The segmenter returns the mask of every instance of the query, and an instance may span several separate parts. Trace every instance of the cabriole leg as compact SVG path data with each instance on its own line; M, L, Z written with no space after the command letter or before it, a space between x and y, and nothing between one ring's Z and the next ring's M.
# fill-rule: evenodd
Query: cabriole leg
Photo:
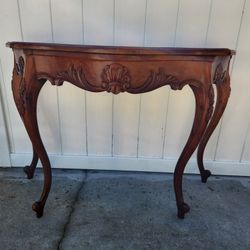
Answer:
M32 209L37 213L37 217L42 217L45 204L50 190L51 184L51 168L48 156L45 149L41 139L38 127L37 118L37 114L36 110L37 106L37 99L40 91L46 80L40 80L38 81L35 77L31 75L33 72L32 63L28 64L27 62L26 67L26 71L30 73L26 77L19 73L15 68L13 74L12 89L13 93L15 102L20 115L22 119L31 141L34 149L34 154L30 169L31 174L33 175L34 170L37 160L37 156L40 159L43 167L44 177L44 184L42 193L39 200L32 205Z
M223 114L227 104L230 94L230 79L228 75L224 82L218 83L216 84L217 96L216 104L214 112L212 117L208 125L199 145L197 153L197 160L198 166L200 170L201 175L201 179L203 183L207 183L206 182L211 173L209 170L205 170L204 166L203 159L205 148L208 142L208 141L219 122Z
M188 205L184 202L182 188L182 179L184 170L187 163L193 153L198 145L203 134L206 128L209 115L210 111L209 90L207 86L203 86L200 82L200 84L190 85L193 91L195 96L196 104L195 115L193 124L192 129L187 142L179 158L175 168L174 175L174 186L176 198L177 207L178 211L178 217L183 219L185 215L190 209Z

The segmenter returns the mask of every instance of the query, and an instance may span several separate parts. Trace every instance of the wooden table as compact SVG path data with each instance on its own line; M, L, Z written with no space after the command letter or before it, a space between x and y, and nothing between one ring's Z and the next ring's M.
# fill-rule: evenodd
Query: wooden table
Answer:
M167 84L174 90L181 90L185 85L189 85L194 94L196 105L194 121L190 135L176 165L174 173L174 186L179 219L183 217L191 208L184 202L182 188L182 179L184 170L187 163L194 151L198 146L197 160L202 182L206 182L211 173L203 167L203 156L206 145L211 135L218 123L225 109L230 93L229 63L234 51L227 49L172 48L151 48L91 46L36 43L10 42L6 45L14 50L14 63L12 87L15 103L28 133L33 146L33 158L31 164L24 169L29 179L33 177L38 160L42 163L44 174L44 186L39 201L35 202L32 207L38 217L42 217L44 208L51 186L51 167L49 159L40 136L37 119L37 101L39 93L44 83L48 80L54 85L61 86L65 80L82 89L93 92L99 92L106 91L115 94L122 92L128 92L134 94L138 94L154 90ZM213 83L217 91L217 100L213 113L214 95Z

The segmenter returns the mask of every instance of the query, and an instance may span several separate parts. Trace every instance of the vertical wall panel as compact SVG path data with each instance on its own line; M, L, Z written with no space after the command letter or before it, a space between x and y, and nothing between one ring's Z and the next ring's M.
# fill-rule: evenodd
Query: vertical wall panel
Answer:
M250 124L249 122L248 128L248 132L243 146L243 150L242 154L241 161L250 161Z
M131 95L124 93L114 97L114 137L114 155L129 156L133 156L133 157L137 156L138 130L139 108L139 95Z
M111 156L112 152L112 96L108 93L93 93L87 92L86 98L87 104L87 123L88 145L88 155L104 155Z
M112 45L113 41L113 37L114 5L114 0L94 0L96 1L90 0L83 0L83 6L84 28L84 43L94 45Z
M213 1L211 12L209 27L207 35L206 47L221 47L225 48L226 47L231 49L235 49L237 40L238 34L240 27L241 18L244 4L244 0L234 1L236 0L222 0L218 1ZM210 139L208 144L206 148L205 159L209 159L213 160L215 156L218 137L219 137L220 123L219 123L216 129Z
M175 46L186 47L203 47L205 43L207 30L209 19L210 8L211 0L190 0L188 1L184 0L180 0L180 3L178 17L178 24L176 32L176 37Z
M18 13L18 6L16 0L10 0L1 5L0 12L0 28L1 32L0 39L0 48L1 70L0 74L2 74L1 78L3 102L5 105L8 117L7 122L10 139L11 152L26 152L30 150L31 145L29 141L20 117L15 106L11 89L11 84L13 65L14 61L13 56L11 49L5 47L5 43L8 41L18 41L22 40L22 38Z
M166 131L165 148L165 157L178 157L185 143L190 132L192 122L193 122L195 102L193 94L190 88L187 86L181 91L170 91ZM187 1L181 0L180 3L178 15L178 19L175 45L185 47L201 47L205 45L206 35L209 19L210 5L210 1L204 0L195 0Z
M76 0L72 1L68 0L51 0L51 4L52 22L54 42L59 43L82 44L83 40L82 13L82 0Z
M114 97L114 122L113 126L114 132L114 155L137 156L138 132L138 127L140 99L140 95L132 95L125 93L119 95ZM144 40L145 11L146 7L146 1L144 0L135 1L131 0L125 1L119 0L115 0L115 45L122 45L143 46Z
M108 93L96 93L86 92L87 118L87 129L88 155L112 155L112 95ZM113 45L113 25L114 18L113 13L114 9L113 0L104 1L100 0L95 1L89 0L83 0L83 12L84 34L84 43L86 44Z
M209 26L207 35L207 39L206 43L207 47L214 47L231 48L231 49L235 48L240 27L241 18L243 10L245 0L237 0L239 1L231 0L220 0L218 1L213 1L212 6Z
M166 119L167 108L169 91L169 87L164 86L164 87L148 93L142 94L141 99L141 106L139 130L139 136L138 155L139 157L143 156L150 157L162 157L163 151L164 135Z
M84 90L81 91L73 85L65 82L62 87L58 89L59 110L60 118L61 129L61 133L62 153L65 154L77 154L86 155L86 129L85 106L85 99Z
M164 149L165 157L178 157L180 154L187 140L188 136L190 132L193 121L195 106L195 102L193 94L190 88L187 86L180 91L171 91L169 97L169 104L168 108L166 129L165 140L165 145Z
M50 0L19 0L21 24L22 24L23 37L24 41L39 42L52 42L51 24L50 19Z
M147 3L146 24L145 31L145 46L166 46L170 47L174 45L175 34L177 17L178 9L178 0L148 0Z
M24 41L52 42L52 29L50 13L50 0L19 0L20 5L21 21ZM58 106L57 89L48 82L42 89L38 99L38 117L41 136L47 149L51 153L56 153L61 152L60 134L60 126L58 118ZM21 148L23 145L17 145Z
M162 157L164 140L164 136L168 99L170 88L168 87L163 87L158 90L141 95L141 105L139 135L138 157L139 156ZM146 24L145 31L145 46L166 46L171 47L174 43L177 16L178 6L178 1L172 0L164 1L166 0L149 0L147 3Z
M115 45L132 46L142 46L144 43L144 30L145 18L146 0L136 0L138 1L128 0L125 1L121 0L115 0L115 31L114 29L115 35Z
M5 125L4 115L2 101L2 94L1 85L0 88L0 141L1 139L0 148L0 166L10 166L9 149L9 145L7 137L7 133ZM1 77L0 79L0 85L1 83Z
M233 70L232 75L232 88L230 100L223 119L216 157L216 160L228 160L239 161L241 157L249 122L250 112L249 106L250 94L250 82L249 78L250 60L250 31L249 27L250 19L250 1L246 1L246 3L238 45L237 49L237 53Z
M85 111L85 100L84 91L81 91L71 84L64 83L63 86L58 88L60 124L61 132L62 154L86 154L86 134ZM65 43L82 44L83 41L82 4L81 0L72 1L68 0L51 0L52 22L54 42L59 43Z

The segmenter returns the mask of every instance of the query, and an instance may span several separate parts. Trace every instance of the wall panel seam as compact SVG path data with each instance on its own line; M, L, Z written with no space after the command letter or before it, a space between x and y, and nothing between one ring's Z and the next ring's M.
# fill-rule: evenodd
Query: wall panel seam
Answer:
M242 26L243 20L245 16L244 12L245 14L246 1L248 0L244 0L244 3L242 9L242 15L241 15L239 27L236 40L235 47L234 49L236 50L236 56L233 57L231 69L230 75L234 74L233 73L234 65L237 55L237 51L239 44L239 40L241 33Z
M180 1L182 0L178 0L178 4L176 18L175 28L174 39L173 44L174 48L176 44L176 40L178 25L179 15L180 5Z
M86 153L87 157L89 153L88 150L89 152L88 147L88 133L87 118L87 114L88 116L87 111L87 93L88 92L84 91L84 95L85 111L85 130L86 136L84 137L86 137L85 141L86 147Z
M112 115L111 120L112 118L111 127L112 125L111 131L112 129L111 134L112 132L111 137L111 155L113 158L114 154L114 95L112 95Z
M23 30L22 26L21 13L19 0L17 0L18 15L19 23L20 30L21 36L22 41L24 41Z
M138 117L138 121L137 136L137 141L136 154L137 159L139 155L139 146L140 136L140 132L141 116L141 106L142 98L142 94L140 94L139 101L139 106Z
M164 123L163 135L162 150L162 157L160 158L164 159L165 148L166 140L166 135L167 123L167 119L169 107L169 102L170 90L168 85L167 88L168 86L167 99L166 110L165 114Z
M85 135L86 133L85 140L86 152L86 156L90 155L89 154L89 150L88 137L88 118L87 101L87 91L84 90L84 95L85 111ZM82 43L85 44L85 30L84 25L85 21L84 16L84 0L81 0L81 5L82 11L81 9L82 21Z
M247 139L249 134L250 128L250 120L249 118L248 126L246 134L242 148L241 154L240 157L240 161L239 161L241 164L243 157L246 147Z
M82 30L82 43L84 44L85 39L84 26L84 16L83 11L84 5L83 1L85 0L81 0L81 18L82 24L81 22Z
M53 20L52 11L52 7L51 0L49 0L49 10L50 18L51 30L51 34L52 42L54 43L55 42L54 37L54 33Z
M171 94L171 90L169 88L168 90L167 97L166 114L165 120L164 133L162 152L162 159L164 159L165 154L166 142L167 144L166 135L168 119L169 106L169 102ZM175 29L173 43L173 47L177 46L176 45L176 39L178 24L179 17L180 3L181 0L178 0L177 12L176 14Z
M207 43L208 33L210 26L211 20L211 16L213 4L213 0L210 0L210 7L209 12L208 23L206 32L205 43L205 47L207 47Z
M57 86L56 89L56 97L57 101L56 99L57 107L57 115L59 130L59 136L60 150L60 154L63 154L62 136L61 119L60 109L59 100L59 92ZM53 28L54 30L53 22L52 7L51 0L49 0L49 9L50 22L51 34L51 38L53 43L55 42L54 37L54 32Z
M114 95L112 95L112 112L111 117L112 115L111 120L112 118L111 127L112 125L111 130L111 156L114 157L114 106L115 104L114 99ZM113 0L113 25L112 29L113 27L112 36L113 36L112 39L112 43L114 46L115 42L115 16L116 4L116 0Z
M140 134L141 118L141 111L142 99L142 95L141 93L139 99L139 103L138 120L137 137L137 141L136 154L137 159L139 156L140 138ZM148 0L145 0L144 18L144 22L143 39L143 46L145 46L146 32L147 16L148 4Z

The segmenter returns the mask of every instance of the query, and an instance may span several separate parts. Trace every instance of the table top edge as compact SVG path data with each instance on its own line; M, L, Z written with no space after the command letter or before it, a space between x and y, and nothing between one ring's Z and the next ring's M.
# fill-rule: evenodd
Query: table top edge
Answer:
M110 54L116 54L131 55L129 54L138 55L175 55L198 56L231 56L236 54L235 50L231 50L227 48L197 48L175 47L146 47L124 46L117 46L95 45L68 44L52 43L25 42L12 41L6 43L6 47L14 49L19 49L40 50L55 51L72 52L101 54L105 53Z

